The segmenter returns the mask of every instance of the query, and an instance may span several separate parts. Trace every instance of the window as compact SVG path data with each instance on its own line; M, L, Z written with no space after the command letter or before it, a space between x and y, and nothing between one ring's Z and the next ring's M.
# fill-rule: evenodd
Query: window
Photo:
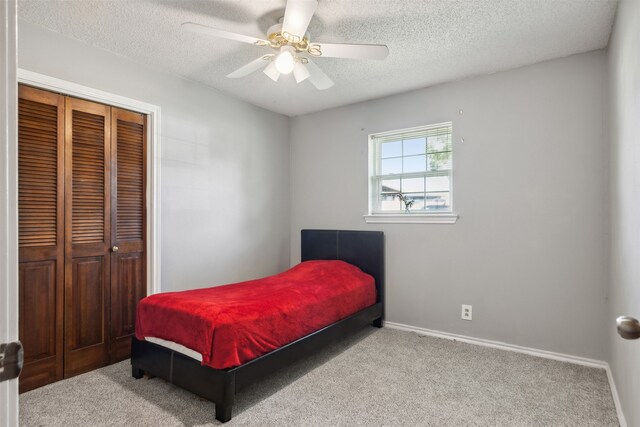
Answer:
M452 213L452 122L447 122L423 127L370 135L370 217L393 214L397 215L422 216Z

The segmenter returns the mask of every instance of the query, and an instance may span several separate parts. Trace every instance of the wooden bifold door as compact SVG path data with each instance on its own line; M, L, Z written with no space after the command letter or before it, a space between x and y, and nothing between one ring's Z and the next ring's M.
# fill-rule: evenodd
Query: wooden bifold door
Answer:
M146 294L146 180L146 117L142 114L20 85L18 123L20 307L20 338L25 348L25 366L19 382L21 392L128 358L131 338L134 331L136 303Z

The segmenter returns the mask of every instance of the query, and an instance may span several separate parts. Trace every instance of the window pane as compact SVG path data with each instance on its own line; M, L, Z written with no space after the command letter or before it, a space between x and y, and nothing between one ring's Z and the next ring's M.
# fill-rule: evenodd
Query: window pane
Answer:
M424 180L423 176L418 178L402 178L402 193L413 192L424 192L425 186Z
M403 141L403 155L406 156L412 155L425 154L426 148L426 142L424 136L423 138L411 139Z
M431 192L438 191L450 191L450 185L449 176L437 176L433 177L426 177L426 190Z
M385 142L381 143L381 158L397 157L402 156L402 141L392 141L390 142Z
M386 180L382 180L382 182L381 189L382 193L399 193L400 191L400 180L398 179L384 179Z
M451 170L451 152L443 152L441 153L428 154L428 171L447 170Z
M403 157L403 172L406 173L417 172L421 172L426 170L426 160L424 155L419 155L417 156Z
M380 197L380 209L384 211L385 210L397 211L402 209L401 205L401 201L393 194L382 194Z
M432 152L451 151L451 137L450 133L445 135L441 135L437 136L429 137L427 141L427 151Z
M424 193L408 193L404 195L407 199L413 202L409 208L410 211L420 211L424 210L425 202L425 197ZM402 205L403 209L405 208L404 202Z
M391 159L381 159L381 174L383 175L392 174L396 174L401 173L402 169L402 158L395 158Z
M426 193L425 210L437 212L438 211L450 211L450 192L434 192L432 193Z
M400 197L410 202L408 210L415 213L426 212L451 212L452 188L451 176L452 166L452 148L451 122L442 124L389 132L371 137L370 154L375 155L373 172L370 178L372 211L400 214L406 210L406 206Z

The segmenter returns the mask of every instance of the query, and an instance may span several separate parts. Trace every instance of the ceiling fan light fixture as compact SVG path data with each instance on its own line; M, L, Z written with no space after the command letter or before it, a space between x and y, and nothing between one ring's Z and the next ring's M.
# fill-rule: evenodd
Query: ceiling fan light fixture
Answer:
M303 63L296 61L294 65L293 72L295 79L297 83L300 83L310 77L310 73L307 68Z
M281 74L276 65L276 61L273 61L263 70L264 74L265 74L275 82L277 82Z
M311 37L308 31L309 25L318 6L318 0L286 0L284 15L278 24L273 25L268 29L266 38L254 37L191 22L182 23L182 28L187 31L209 35L216 37L245 43L257 46L270 48L273 53L258 58L227 75L228 79L244 77L261 69L268 77L277 82L282 74L293 74L297 83L307 80L318 90L324 90L332 87L335 83L310 59L318 57L383 60L390 54L387 45L373 44L324 43L311 42ZM270 61L265 68L263 61Z
M282 74L290 74L294 69L295 63L295 56L294 58L295 49L290 46L283 46L280 53L279 53L274 62L276 69Z

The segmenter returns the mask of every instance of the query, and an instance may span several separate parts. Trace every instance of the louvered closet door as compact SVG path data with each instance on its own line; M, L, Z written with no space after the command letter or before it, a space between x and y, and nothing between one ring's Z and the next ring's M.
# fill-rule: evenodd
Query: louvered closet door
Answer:
M144 115L120 109L112 108L111 181L112 185L111 220L111 240L114 247L111 256L111 363L130 357L131 339L135 326L135 311L138 301L146 295L146 255L145 251L146 221L145 209L146 192L145 171L146 145L146 121Z
M51 93L20 85L18 109L18 163L19 257L19 335L25 351L25 366L20 378L20 393L63 378L63 299L64 261L64 236L63 221L64 179L62 166L64 162L64 97Z
M65 118L65 184L66 188L65 207L65 345L64 376L68 377L107 365L109 360L108 345L110 259L110 107L74 98L67 98Z

